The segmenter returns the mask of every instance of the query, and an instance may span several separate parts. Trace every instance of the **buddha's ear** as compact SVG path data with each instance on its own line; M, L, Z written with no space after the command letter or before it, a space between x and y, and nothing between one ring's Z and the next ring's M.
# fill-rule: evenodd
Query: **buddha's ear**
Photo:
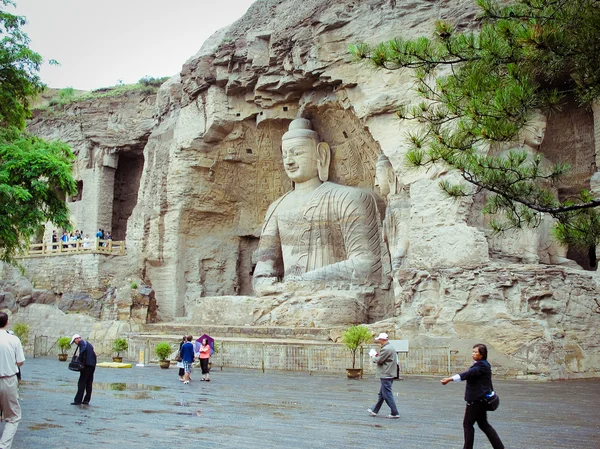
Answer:
M329 175L329 169L331 158L331 153L329 145L324 142L322 142L317 145L318 165L318 173L319 179L323 182L327 182Z

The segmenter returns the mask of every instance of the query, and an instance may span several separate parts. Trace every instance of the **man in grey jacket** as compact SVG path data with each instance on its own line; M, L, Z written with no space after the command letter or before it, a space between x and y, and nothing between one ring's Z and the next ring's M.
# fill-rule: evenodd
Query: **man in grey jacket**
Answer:
M371 416L376 416L385 400L392 413L386 417L392 419L400 417L393 397L392 388L393 380L397 372L397 355L395 350L389 343L389 339L387 333L381 333L374 339L381 344L381 348L378 354L374 350L370 353L372 362L377 364L376 369L377 375L380 379L381 384L377 403L371 408L367 410Z

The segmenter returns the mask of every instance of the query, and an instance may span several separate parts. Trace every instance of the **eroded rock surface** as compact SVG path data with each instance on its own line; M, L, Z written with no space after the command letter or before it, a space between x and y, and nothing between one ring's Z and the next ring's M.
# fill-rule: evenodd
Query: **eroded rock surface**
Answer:
M442 168L425 172L409 170L404 163L407 147L401 136L413 125L398 122L394 113L400 102L415 101L410 72L377 71L349 60L348 44L362 42L376 43L401 34L407 38L430 33L435 19L454 19L462 29L475 26L475 7L471 1L390 1L258 0L238 22L214 35L153 98L126 97L123 101L72 106L60 117L36 117L31 130L45 137L55 136L72 144L78 154L76 175L83 183L82 197L71 203L77 226L91 233L98 227L111 228L127 241L127 255L112 270L92 259L75 262L75 281L30 262L37 287L58 293L86 292L103 304L100 317L111 319L170 320L176 317L225 325L339 326L332 333L353 322L368 322L375 329L411 339L411 344L462 348L480 341L488 343L505 371L516 375L543 374L554 377L600 373L600 351L595 331L599 324L596 272L535 264L517 266L520 248L504 247L490 235L481 212L482 198L449 199L439 190L439 181L459 179L457 175ZM387 157L386 181L396 187L387 194L382 236L394 263L392 288L369 291L335 289L329 282L276 287L257 299L251 282L262 224L270 204L293 188L281 161L281 139L291 121L299 116L310 119L321 139L331 147L330 181L373 191L377 161L382 154ZM588 185L595 164L593 114L567 105L565 112L549 119L546 139L539 149L553 162L568 162L575 168L559 187L561 197ZM52 293L42 295L24 288L19 295L7 288L0 293L5 308L27 303L25 310L52 302ZM128 277L141 278L155 293L132 295ZM587 269L581 257L571 250L568 255Z

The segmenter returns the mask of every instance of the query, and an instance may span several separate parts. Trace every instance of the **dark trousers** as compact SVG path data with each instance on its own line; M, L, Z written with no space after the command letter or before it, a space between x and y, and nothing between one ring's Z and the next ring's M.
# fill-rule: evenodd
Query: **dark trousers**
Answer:
M80 370L80 375L78 383L78 388L77 393L74 399L74 403L89 403L91 398L92 392L92 387L95 369L95 366L85 366L81 372ZM84 390L85 392L85 398L84 395Z
M473 449L474 441L474 424L476 422L481 430L485 433L494 449L504 449L504 446L494 428L487 422L487 411L483 402L479 401L476 401L471 403L467 403L463 422L464 436L465 443L464 444L463 449Z
M209 359L200 359L200 363L203 376L204 375L209 374Z
M380 378L380 390L378 394L378 399L375 405L371 409L374 413L378 413L384 401L385 401L390 408L391 415L398 415L398 412L393 395L392 389L393 379L389 378Z

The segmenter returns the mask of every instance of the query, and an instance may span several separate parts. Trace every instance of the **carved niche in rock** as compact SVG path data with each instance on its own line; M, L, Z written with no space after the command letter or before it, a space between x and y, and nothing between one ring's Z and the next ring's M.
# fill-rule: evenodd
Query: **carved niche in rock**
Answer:
M579 266L573 261L567 258L567 252L568 248L558 243L551 235L551 229L555 220L547 214L541 214L541 220L539 226L535 228L526 228L515 230L511 230L499 235L493 235L488 238L491 252L501 258L511 259L525 263L539 263L570 266L575 268ZM527 156L521 164L533 166L535 158L539 153L539 149L545 137L547 122L546 116L540 111L534 111L520 133L517 146L500 153L500 157L508 157L512 152L523 153ZM553 163L542 154L541 168L547 171L551 170ZM552 189L554 187L548 184L548 188Z
M328 182L331 152L328 144L320 141L319 135L312 128L311 121L304 119L296 119L290 123L289 130L282 138L282 149L285 172L294 184L294 189L273 202L267 212L257 253L257 264L254 273L255 290L259 295L266 290L260 287L272 285L280 279L287 281L337 281L364 284L381 285L385 270L382 266L379 213L375 197L372 193L362 189Z

